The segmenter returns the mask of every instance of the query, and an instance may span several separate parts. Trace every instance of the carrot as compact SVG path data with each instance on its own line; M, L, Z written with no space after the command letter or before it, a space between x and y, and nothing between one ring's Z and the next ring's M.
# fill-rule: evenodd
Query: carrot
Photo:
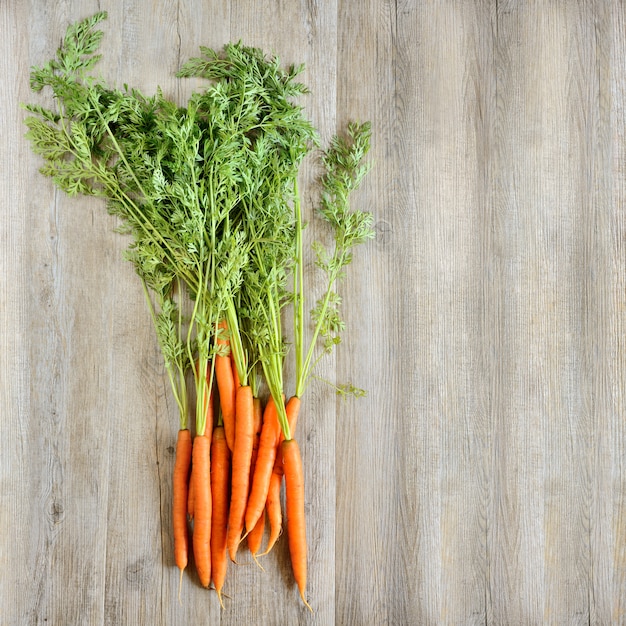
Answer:
M294 577L304 604L312 610L305 598L305 592L307 576L307 549L304 502L304 479L300 451L296 439L282 441L281 447L284 465L286 492L287 529L290 555Z
M176 454L173 477L173 525L175 562L180 571L180 582L182 586L182 574L188 563L189 540L188 536L186 515L187 507L187 489L192 451L192 443L191 434L188 429L179 429L177 439ZM180 585L179 587L179 600L180 598Z
M213 581L220 603L223 609L222 592L227 570L227 532L229 501L231 453L227 445L223 426L217 426L214 431L211 452L211 478L212 506L211 541L211 561Z
M211 579L211 558L210 551L212 503L210 477L210 451L211 439L210 435L196 435L194 442L192 458L192 467L194 486L194 504L195 510L193 540L193 549L197 572L203 587L208 587Z
M222 416L227 443L231 452L234 448L235 430L235 417L236 391L237 389L233 375L233 369L230 354L226 355L217 354L215 357L215 376L219 393ZM216 342L221 346L229 346L229 340L220 338ZM225 321L219 323L219 328L226 329L227 325Z
M301 399L297 396L292 396L287 403L285 407L291 436L293 437L296 429L301 403ZM285 436L281 434L281 443Z
M257 457L252 476L252 486L246 510L245 525L248 531L254 528L263 511L267 498L271 476L275 460L281 432L275 404L271 395L266 406Z
M235 444L232 456L232 485L227 542L228 549L231 560L236 561L236 554L243 530L246 505L249 491L250 469L254 435L254 415L252 391L250 386L242 386L237 390L236 405L236 421Z
M279 442L268 490L266 502L266 508L270 525L270 534L265 551L259 556L263 556L269 553L278 539L282 531L282 515L280 497L280 490L284 473L283 468L283 460ZM300 406L300 399L296 396L292 396L286 406L286 410L291 436L295 433ZM280 443L284 439L281 431L280 438Z

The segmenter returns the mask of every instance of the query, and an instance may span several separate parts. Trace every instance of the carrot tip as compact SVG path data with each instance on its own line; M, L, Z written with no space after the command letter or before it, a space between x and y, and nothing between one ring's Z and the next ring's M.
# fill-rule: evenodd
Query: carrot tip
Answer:
M178 592L178 601L181 606L182 606L181 592L182 590L182 582L184 569L180 569L179 587Z
M257 558L257 556L255 553L251 553L254 560L257 566L264 572L266 571Z
M305 598L303 590L300 590L299 589L301 598L306 607L310 610L311 613L313 613L313 609L312 608Z
M268 545L266 549L263 553L259 554L260 557L269 554L282 534L282 529L281 529L278 535L271 544Z
M221 591L216 589L216 591L219 601L222 610L225 610L225 607L222 596L222 592Z

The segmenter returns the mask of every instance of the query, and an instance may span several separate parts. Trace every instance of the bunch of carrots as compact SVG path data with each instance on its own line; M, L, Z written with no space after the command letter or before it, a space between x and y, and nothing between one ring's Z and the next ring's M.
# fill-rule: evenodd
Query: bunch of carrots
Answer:
M248 548L256 560L264 535L266 513L270 524L270 536L263 555L269 553L281 533L282 521L280 491L284 475L287 487L286 502L290 551L295 579L304 603L309 606L304 595L306 584L306 540L304 510L304 489L302 463L297 442L293 437L301 401L295 395L283 406L290 426L291 438L286 440L279 422L277 408L271 395L263 410L259 398L254 396L250 385L242 385L233 359L229 355L217 354L215 358L214 377L219 391L219 417L215 420L213 402L209 401L206 407L207 428L193 439L189 429L179 429L173 483L173 520L175 561L182 574L188 563L189 550L193 549L195 564L201 584L207 588L212 580L220 602L229 559L234 562L242 539L247 538ZM188 519L194 521L191 545L188 530Z
M341 298L334 290L352 259L352 249L373 236L371 213L350 209L349 198L369 169L363 159L369 147L370 124L350 124L344 136L336 136L323 152L318 213L331 235L332 244L313 243L314 260L324 277L324 287L307 317L303 223L298 180L301 162L319 143L319 136L294 100L308 90L295 79L303 67L282 68L277 60L239 43L226 45L221 52L200 47L201 55L186 62L177 75L206 78L207 89L193 93L184 108L165 98L161 91L150 97L126 86L121 90L112 88L92 74L103 33L95 28L107 15L103 12L71 25L55 58L30 72L32 90L52 89L55 109L28 104L27 133L34 151L45 159L41 171L66 193L104 197L109 212L119 217L119 230L131 239L126 254L139 276L180 415L173 480L173 525L175 561L182 577L192 550L201 585L215 587L221 606L228 561L236 561L239 544L245 539L255 559L271 551L282 531L281 489L284 476L288 543L295 581L306 607L307 552L302 461L295 431L302 400L319 359L338 345L344 325L340 315ZM287 395L283 380L288 366L295 372L295 390ZM283 335L283 320L291 311L293 337ZM340 393L361 394L361 390L349 385L336 387ZM268 543L261 554L266 516L270 527Z

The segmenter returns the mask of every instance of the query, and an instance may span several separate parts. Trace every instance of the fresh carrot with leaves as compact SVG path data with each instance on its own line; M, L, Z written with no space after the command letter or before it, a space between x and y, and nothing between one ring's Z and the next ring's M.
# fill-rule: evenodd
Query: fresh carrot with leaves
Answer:
M249 491L250 467L254 436L254 408L252 391L250 385L241 385L237 391L236 406L236 421L235 442L232 457L232 481L227 542L229 554L232 561L236 563L236 554L243 530L246 505Z
M187 527L187 488L192 450L192 441L190 431L186 429L179 429L177 438L175 462L173 476L173 506L172 515L174 539L174 550L176 566L180 569L181 585L183 572L188 563L189 541ZM180 597L180 585L179 587L179 599Z
M211 455L211 482L212 504L211 543L211 561L213 581L220 603L223 609L222 591L225 580L228 565L227 542L227 535L228 515L230 496L230 481L231 453L226 441L223 425L218 425L213 432Z
M334 245L330 251L320 243L315 244L317 264L326 274L326 288L312 312L314 330L307 350L304 339L304 266L301 207L297 196L294 204L296 263L293 275L293 284L296 388L294 397L301 399L312 372L320 357L314 358L318 338L323 338L324 353L330 352L340 341L340 332L345 328L339 313L340 298L334 290L335 283L345 275L345 268L352 260L352 248L373 237L372 215L362 211L351 211L348 199L350 192L357 188L369 168L361 162L369 148L370 124L349 124L347 138L335 137L323 158L325 169L320 213L333 229ZM306 533L304 519L304 484L301 458L298 445L287 428L283 427L284 439L281 445L286 486L287 525L292 569L303 601L310 608L305 598L306 576ZM360 392L352 387L340 391Z

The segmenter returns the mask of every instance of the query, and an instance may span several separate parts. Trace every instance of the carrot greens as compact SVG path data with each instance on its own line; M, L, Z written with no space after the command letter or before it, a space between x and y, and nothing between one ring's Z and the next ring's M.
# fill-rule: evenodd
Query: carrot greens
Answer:
M369 123L359 124L353 123L348 126L347 137L335 136L322 158L325 172L321 182L323 188L319 210L319 214L331 227L334 243L330 249L317 240L313 245L317 265L326 275L325 292L317 301L310 314L315 326L307 349L304 334L305 327L304 312L305 303L304 258L300 204L296 203L296 267L294 285L294 316L296 388L295 395L301 398L316 363L323 354L330 352L341 340L340 332L346 327L340 315L341 298L334 289L336 283L345 276L345 269L352 261L352 249L374 237L372 213L350 209L349 199L350 193L358 188L370 167L363 160L370 146L371 127ZM323 353L313 360L319 336L323 339ZM352 387L357 396L361 390Z

